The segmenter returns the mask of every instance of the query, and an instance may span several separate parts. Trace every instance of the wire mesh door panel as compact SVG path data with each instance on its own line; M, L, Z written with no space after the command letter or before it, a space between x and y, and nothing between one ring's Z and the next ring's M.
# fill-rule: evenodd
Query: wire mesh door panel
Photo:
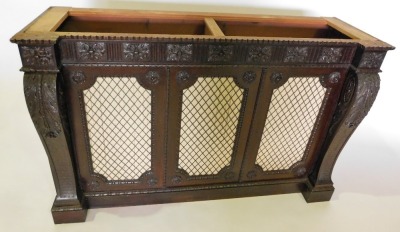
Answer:
M325 137L345 76L346 70L311 68L270 68L261 81L259 94L249 137L242 169L241 180L249 180L293 178L306 176L312 168Z
M173 68L170 72L168 147L166 184L170 186L175 186L229 182L238 181L240 169L254 106L258 86L262 69L229 67L222 67L218 68L210 67L192 68Z
M73 133L77 164L80 171L80 180L85 191L125 190L140 188L158 188L163 186L164 174L165 167L164 162L166 123L165 119L167 100L167 70L162 68L116 67L72 67L65 68L65 78L68 88L68 92L73 120L71 124Z

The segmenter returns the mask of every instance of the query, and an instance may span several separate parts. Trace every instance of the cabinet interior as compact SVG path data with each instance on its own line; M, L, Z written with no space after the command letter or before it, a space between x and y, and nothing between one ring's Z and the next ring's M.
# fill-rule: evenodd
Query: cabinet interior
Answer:
M303 21L287 20L272 18L260 19L256 20L251 18L243 21L221 18L193 17L159 17L161 16L154 17L110 16L80 15L68 15L56 30L59 32L84 32L109 33L157 34L174 35L202 35L225 36L275 37L302 38L322 38L345 39L350 39L348 36L329 26L325 20L321 19L304 19Z

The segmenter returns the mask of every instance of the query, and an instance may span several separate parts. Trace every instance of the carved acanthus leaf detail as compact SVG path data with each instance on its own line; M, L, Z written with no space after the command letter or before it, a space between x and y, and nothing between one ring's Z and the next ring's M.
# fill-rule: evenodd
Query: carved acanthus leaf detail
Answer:
M38 65L36 66L43 66L54 65L53 56L53 48L51 47L43 47L39 46L31 47L23 46L19 49L21 49L21 56L23 60L24 64L32 66Z
M208 57L208 61L219 62L225 62L230 61L233 57L233 45L211 45L209 46Z
M284 58L284 62L304 62L308 56L309 47L289 47L286 49L286 53Z
M85 60L95 61L104 60L105 57L104 57L106 49L105 46L106 46L104 42L77 42L77 47L78 55L80 60Z
M193 45L191 44L167 44L166 59L168 61L192 61Z
M134 61L149 61L151 56L150 53L150 44L148 43L123 43L123 57L125 60Z
M34 123L39 133L43 136L49 138L56 138L60 134L61 130L61 124L60 120L56 88L56 77L52 74L25 74L24 89L25 96L29 112Z
M359 124L364 118L367 115L375 100L380 87L380 79L378 74L358 74L359 78L358 79L358 84L356 94L353 105L345 119L345 125L349 127L349 128L354 127L359 125Z

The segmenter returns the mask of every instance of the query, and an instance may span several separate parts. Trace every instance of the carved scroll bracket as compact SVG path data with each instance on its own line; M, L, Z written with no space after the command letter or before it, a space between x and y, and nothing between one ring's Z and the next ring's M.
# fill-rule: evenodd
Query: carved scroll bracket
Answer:
M318 162L320 163L319 170L314 170L311 176L311 181L317 189L319 185L332 185L331 176L334 165L340 152L354 131L368 113L379 91L380 79L378 73L357 73L351 72L347 78L333 120L330 127L327 141L325 145L325 153Z
M49 138L56 138L60 133L62 129L59 114L59 110L57 98L56 87L56 79L53 74L46 75L38 74L25 74L25 81L24 90L26 98L28 109L31 115L33 121L39 133L43 136Z
M367 115L375 100L380 87L380 79L378 74L358 74L359 78L358 79L358 85L356 95L353 104L346 117L344 122L349 128L358 126L364 118Z

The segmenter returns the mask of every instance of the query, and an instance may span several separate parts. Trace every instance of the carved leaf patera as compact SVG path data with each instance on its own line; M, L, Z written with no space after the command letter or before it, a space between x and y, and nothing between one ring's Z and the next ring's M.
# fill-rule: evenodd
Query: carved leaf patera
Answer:
M104 42L77 42L77 46L78 56L80 60L85 60L95 61L102 60L104 59L105 51L106 51L105 46L106 46Z
M182 44L167 44L166 56L166 60L169 61L190 61L192 60L193 46L192 44L186 44L180 45Z
M35 47L22 46L21 49L21 54L23 61L26 65L30 65L35 66L33 65L43 66L52 65L54 64L53 57L53 51L52 47L48 47L34 46Z
M226 62L231 60L233 56L233 45L211 45L209 46L208 55L208 61L219 62Z
M342 54L343 48L327 47L328 48L323 48L321 54L319 58L319 62L322 63L334 63L339 61L342 56Z
M272 47L268 46L253 45L249 47L248 55L246 60L249 62L257 62L255 63L261 62L265 62L269 61L272 55Z
M149 61L151 56L150 51L150 44L148 43L123 43L123 56L125 60L136 61Z
M308 56L309 50L309 48L307 47L289 47L286 49L286 53L284 58L284 62L304 62Z
M363 54L359 67L366 68L379 68L383 61L385 56L385 53L379 52L368 52Z

